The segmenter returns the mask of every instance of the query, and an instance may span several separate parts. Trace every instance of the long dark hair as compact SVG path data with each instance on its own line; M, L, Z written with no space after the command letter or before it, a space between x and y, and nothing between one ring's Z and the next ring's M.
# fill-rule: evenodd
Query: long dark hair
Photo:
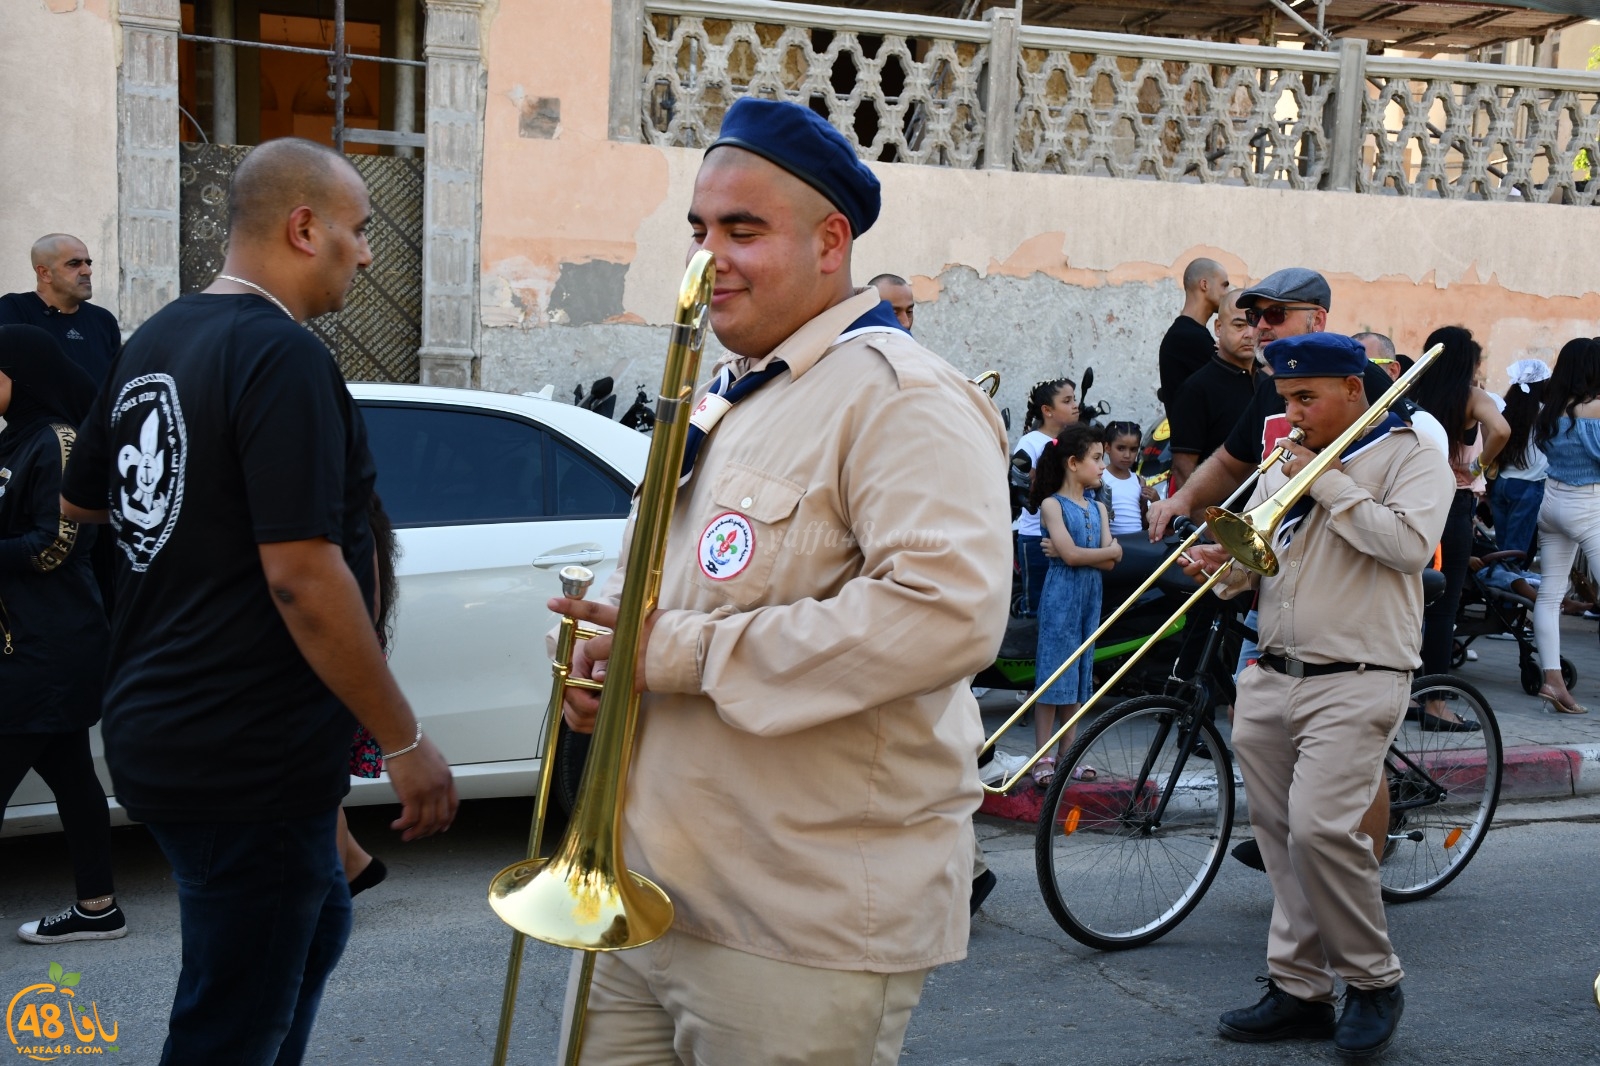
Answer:
M376 575L378 598L378 612L374 620L381 644L387 651L391 646L393 631L393 621L398 595L397 565L399 556L399 548L391 520L384 509L381 499L374 491L369 501L368 520L374 537L376 556Z
M1542 445L1558 434L1560 419L1564 416L1576 420L1575 409L1580 404L1600 396L1600 338L1575 338L1564 345L1558 355L1551 377L1545 384L1545 403L1536 423L1535 439Z
M1061 378L1039 382L1035 384L1029 394L1024 423L1024 432L1029 432L1041 425L1043 420L1042 407L1053 402L1058 392L1065 388L1077 389L1075 384L1071 379Z
M0 459L8 457L39 424L57 420L75 426L83 421L95 399L97 388L95 382L65 355L55 337L43 329L32 325L0 325L0 372L12 379L11 401L3 414L5 429L0 432Z
M1102 432L1095 426L1082 422L1069 425L1049 444L1043 450L1035 467L1029 499L1029 510L1037 512L1043 501L1058 491L1063 485L1066 476L1068 459L1084 460L1094 444L1102 444Z
M1453 459L1463 443L1463 435L1467 429L1467 415L1475 371L1482 354L1482 348L1473 338L1470 330L1460 326L1446 326L1433 331L1426 339L1424 349L1430 349L1436 344L1443 344L1444 350L1412 388L1409 397L1438 420L1450 439Z
M1503 413L1511 429L1510 437L1497 458L1501 468L1516 469L1526 467L1528 458L1527 451L1545 392L1546 381L1538 381L1525 385L1514 385L1504 394L1505 405Z

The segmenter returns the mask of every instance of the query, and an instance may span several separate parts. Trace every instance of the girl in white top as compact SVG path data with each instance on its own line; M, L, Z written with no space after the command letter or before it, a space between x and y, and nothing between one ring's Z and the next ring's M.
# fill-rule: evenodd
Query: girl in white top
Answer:
M1036 467L1042 449L1068 426L1077 422L1079 417L1075 383L1067 378L1038 382L1030 391L1025 421L1025 433L1019 441L1016 453L1027 455L1029 473ZM1040 545L1042 533L1038 512L1024 507L1015 524L1018 562L1023 581L1020 598L1013 608L1013 614L1025 617L1035 616L1048 562Z
M1147 504L1157 498L1154 488L1145 485L1133 469L1142 439L1142 431L1136 423L1116 420L1108 425L1105 436L1107 467L1103 481L1102 499L1107 500L1111 513L1110 532L1115 537L1138 533L1146 528L1145 512Z

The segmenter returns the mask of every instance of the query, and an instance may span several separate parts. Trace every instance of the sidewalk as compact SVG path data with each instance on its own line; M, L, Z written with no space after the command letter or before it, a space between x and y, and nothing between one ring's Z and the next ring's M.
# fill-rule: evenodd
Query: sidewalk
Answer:
M1579 618L1562 617L1562 654L1573 663L1578 675L1573 698L1592 709L1585 715L1556 714L1521 689L1516 642L1479 638L1471 646L1479 661L1467 663L1455 674L1478 689L1489 702L1501 731L1504 759L1500 802L1600 794L1600 623ZM1037 822L1044 793L1024 783L1008 796L986 795L980 813L1013 820ZM994 691L980 701L987 731L997 728L1016 705L1013 693ZM1009 752L1032 754L1032 728L1014 728L999 746Z

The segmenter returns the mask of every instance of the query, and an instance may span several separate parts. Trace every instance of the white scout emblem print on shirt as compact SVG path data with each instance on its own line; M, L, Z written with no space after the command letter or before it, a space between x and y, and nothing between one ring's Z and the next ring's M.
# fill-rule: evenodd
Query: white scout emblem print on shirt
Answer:
M186 430L174 380L166 374L149 374L132 379L123 386L111 410L111 441L116 450L116 489L110 516L118 534L118 542L136 572L144 572L169 537L178 518L182 502L187 455Z
M0 497L4 496L13 472L8 468L0 467Z
M714 580L726 580L735 577L748 566L754 551L754 534L751 524L743 515L733 512L725 512L712 519L703 532L700 541L698 556L700 568L705 575Z

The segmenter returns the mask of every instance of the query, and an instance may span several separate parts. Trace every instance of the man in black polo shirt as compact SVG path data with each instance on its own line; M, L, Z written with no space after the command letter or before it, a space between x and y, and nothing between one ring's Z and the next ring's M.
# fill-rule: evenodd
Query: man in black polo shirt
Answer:
M1160 391L1157 396L1168 408L1168 417L1184 382L1210 360L1216 349L1207 326L1229 286L1227 275L1219 263L1207 258L1199 258L1188 264L1183 275L1185 298L1184 307L1164 336L1159 349L1159 369Z
M1152 504L1148 514L1150 539L1160 540L1174 516L1192 514L1224 501L1248 477L1266 453L1290 432L1284 403L1267 375L1257 381L1254 396L1223 444L1200 464L1191 478L1167 499ZM1332 290L1321 274L1301 267L1277 271L1240 294L1239 301L1254 329L1256 351L1282 337L1325 331ZM1368 362L1364 376L1369 401L1379 398L1391 383L1382 369Z
M223 271L208 289L168 304L134 334L81 431L63 485L63 512L78 521L109 521L121 556L102 729L116 795L133 818L146 822L174 870L180 903L182 962L162 1064L300 1063L326 981L341 953L350 928L349 894L335 841L336 814L349 785L348 758L356 719L376 737L403 811L394 825L409 840L448 828L457 804L449 767L422 730L384 662L371 615L376 560L367 511L375 474L361 417L327 348L300 323L341 307L355 275L372 261L364 233L371 210L363 181L341 155L307 141L287 139L261 144L237 167L230 191L230 241Z
M30 250L36 281L35 291L13 293L0 297L0 325L23 324L39 326L54 335L67 355L98 384L103 382L122 341L116 318L109 311L88 302L92 295L92 260L85 244L76 237L54 232L38 239Z
M1150 506L1148 514L1150 539L1159 540L1174 517L1192 514L1199 521L1199 510L1221 503L1241 485L1268 452L1291 431L1285 404L1269 375L1261 375L1252 398L1221 447L1217 448L1175 494ZM1332 290L1321 274L1305 268L1288 268L1272 274L1239 294L1238 301L1254 331L1257 352L1279 338L1325 331ZM1362 826L1380 851L1389 821L1388 791L1380 789ZM1375 402L1393 384L1383 369L1368 360L1363 377L1368 402ZM1420 433L1444 447L1442 431L1425 411L1395 409ZM1235 848L1232 854L1255 869L1263 869L1256 843L1249 839ZM1241 653L1241 661L1253 656L1253 647Z
M1214 324L1218 352L1183 384L1180 397L1170 406L1170 447L1173 454L1171 490L1176 492L1194 472L1200 460L1221 446L1254 396L1256 385L1255 333L1234 291L1224 295Z

